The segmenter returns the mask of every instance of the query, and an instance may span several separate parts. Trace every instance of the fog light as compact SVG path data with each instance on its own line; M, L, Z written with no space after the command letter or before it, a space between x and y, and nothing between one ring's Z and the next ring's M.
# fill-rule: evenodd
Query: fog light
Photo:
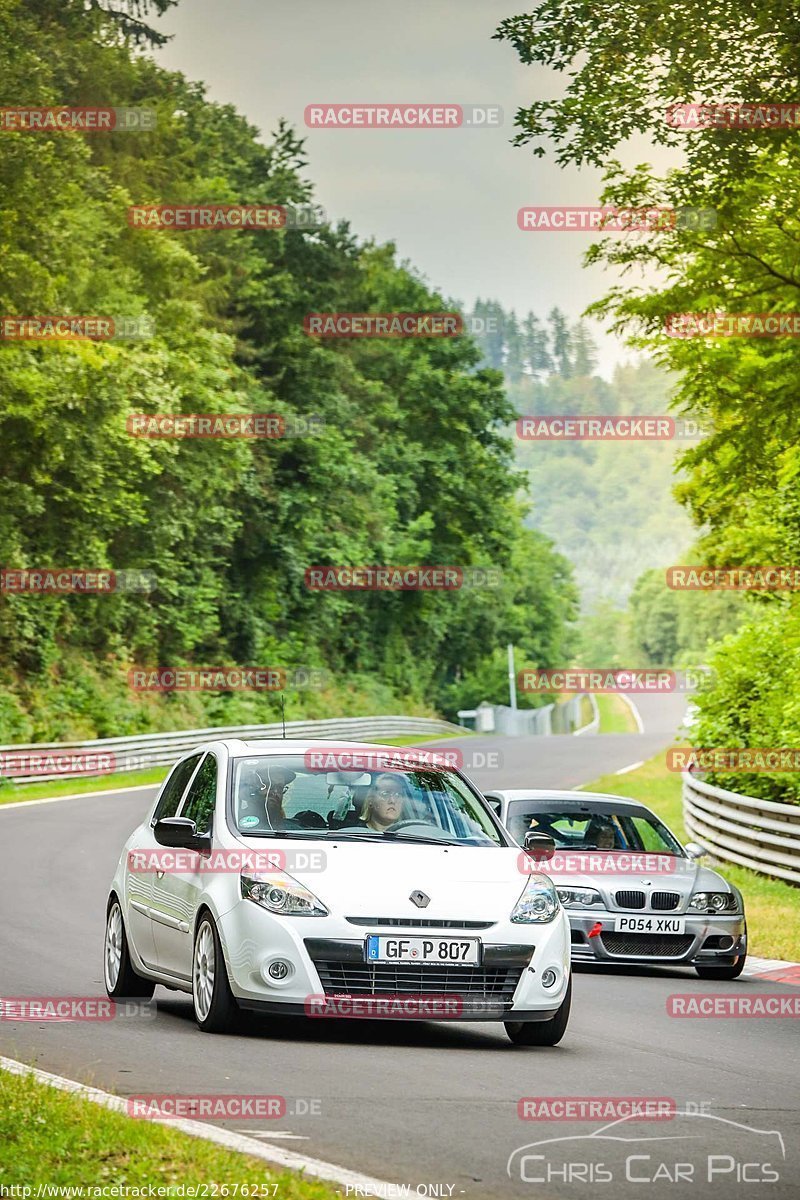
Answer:
M557 981L557 973L552 969L547 969L542 973L541 980L542 986L546 988L551 988Z
M734 944L734 938L727 935L719 937L719 950L726 951L732 949Z
M286 979L289 975L291 971L291 967L289 963L278 959L270 963L268 969L268 974L272 979L280 981Z

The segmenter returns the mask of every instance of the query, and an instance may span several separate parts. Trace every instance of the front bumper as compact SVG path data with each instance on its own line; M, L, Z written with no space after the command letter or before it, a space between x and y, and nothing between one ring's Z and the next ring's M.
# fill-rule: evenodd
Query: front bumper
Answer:
M243 901L219 919L218 925L232 990L241 1007L276 1014L331 1017L386 1017L394 1019L497 1021L545 1021L555 1016L565 996L570 974L570 930L563 910L547 925L518 925L506 920L475 933L444 927L403 927L402 936L479 937L483 948L479 967L433 964L367 963L364 944L368 934L398 935L399 929L380 925L360 927L339 916L280 918L250 901ZM272 979L268 968L278 960L288 972L283 979ZM556 983L546 989L540 980L548 968L555 973Z
M747 952L744 914L717 916L702 914L627 913L596 908L591 910L568 910L571 929L571 957L573 962L607 962L676 965L732 965ZM616 933L615 918L635 915L678 917L685 922L683 934L635 933Z

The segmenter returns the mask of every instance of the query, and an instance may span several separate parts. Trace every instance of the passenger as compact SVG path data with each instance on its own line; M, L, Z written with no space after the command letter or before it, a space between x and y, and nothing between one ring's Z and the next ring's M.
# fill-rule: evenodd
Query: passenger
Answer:
M272 766L267 762L261 762L258 768L250 767L243 770L239 787L239 825L241 829L254 828L273 828L280 827L285 819L283 804L285 794L290 784L296 777L296 773L280 766Z
M409 798L407 789L403 781L397 776L387 773L377 776L367 794L361 818L365 827L378 832L383 832L397 822L403 819L406 802Z

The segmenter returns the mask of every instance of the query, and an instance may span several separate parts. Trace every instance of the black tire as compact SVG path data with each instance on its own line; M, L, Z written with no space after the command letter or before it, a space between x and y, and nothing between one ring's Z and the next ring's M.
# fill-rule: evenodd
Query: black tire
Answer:
M116 896L112 895L108 906L103 959L103 972L105 985L108 996L113 1000L136 999L151 999L156 983L139 975L133 968L120 903Z
M570 976L567 992L556 1014L550 1020L538 1022L505 1022L505 1029L511 1042L519 1046L555 1046L560 1042L566 1030L570 1014L572 990L572 976Z
M746 962L747 931L745 926L744 936L745 950L734 964L719 966L711 965L694 967L700 979L715 980L732 980L740 977Z
M194 1014L198 1026L203 1032L216 1033L232 1032L237 1026L241 1015L239 1007L231 991L221 944L213 918L209 912L205 912L198 923L195 935L192 959L192 994Z

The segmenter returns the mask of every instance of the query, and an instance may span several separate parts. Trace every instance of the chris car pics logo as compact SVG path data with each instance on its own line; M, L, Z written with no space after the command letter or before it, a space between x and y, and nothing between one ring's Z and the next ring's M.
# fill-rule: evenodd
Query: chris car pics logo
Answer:
M751 1185L775 1183L796 1173L786 1161L786 1148L781 1132L719 1117L707 1111L707 1102L685 1102L670 1116L667 1130L635 1112L603 1125L588 1134L550 1136L530 1142L513 1151L506 1164L509 1178L540 1188L544 1185L600 1185L628 1183L696 1186L698 1196L710 1185L720 1185L714 1194L752 1196ZM676 1195L691 1194L681 1189Z

